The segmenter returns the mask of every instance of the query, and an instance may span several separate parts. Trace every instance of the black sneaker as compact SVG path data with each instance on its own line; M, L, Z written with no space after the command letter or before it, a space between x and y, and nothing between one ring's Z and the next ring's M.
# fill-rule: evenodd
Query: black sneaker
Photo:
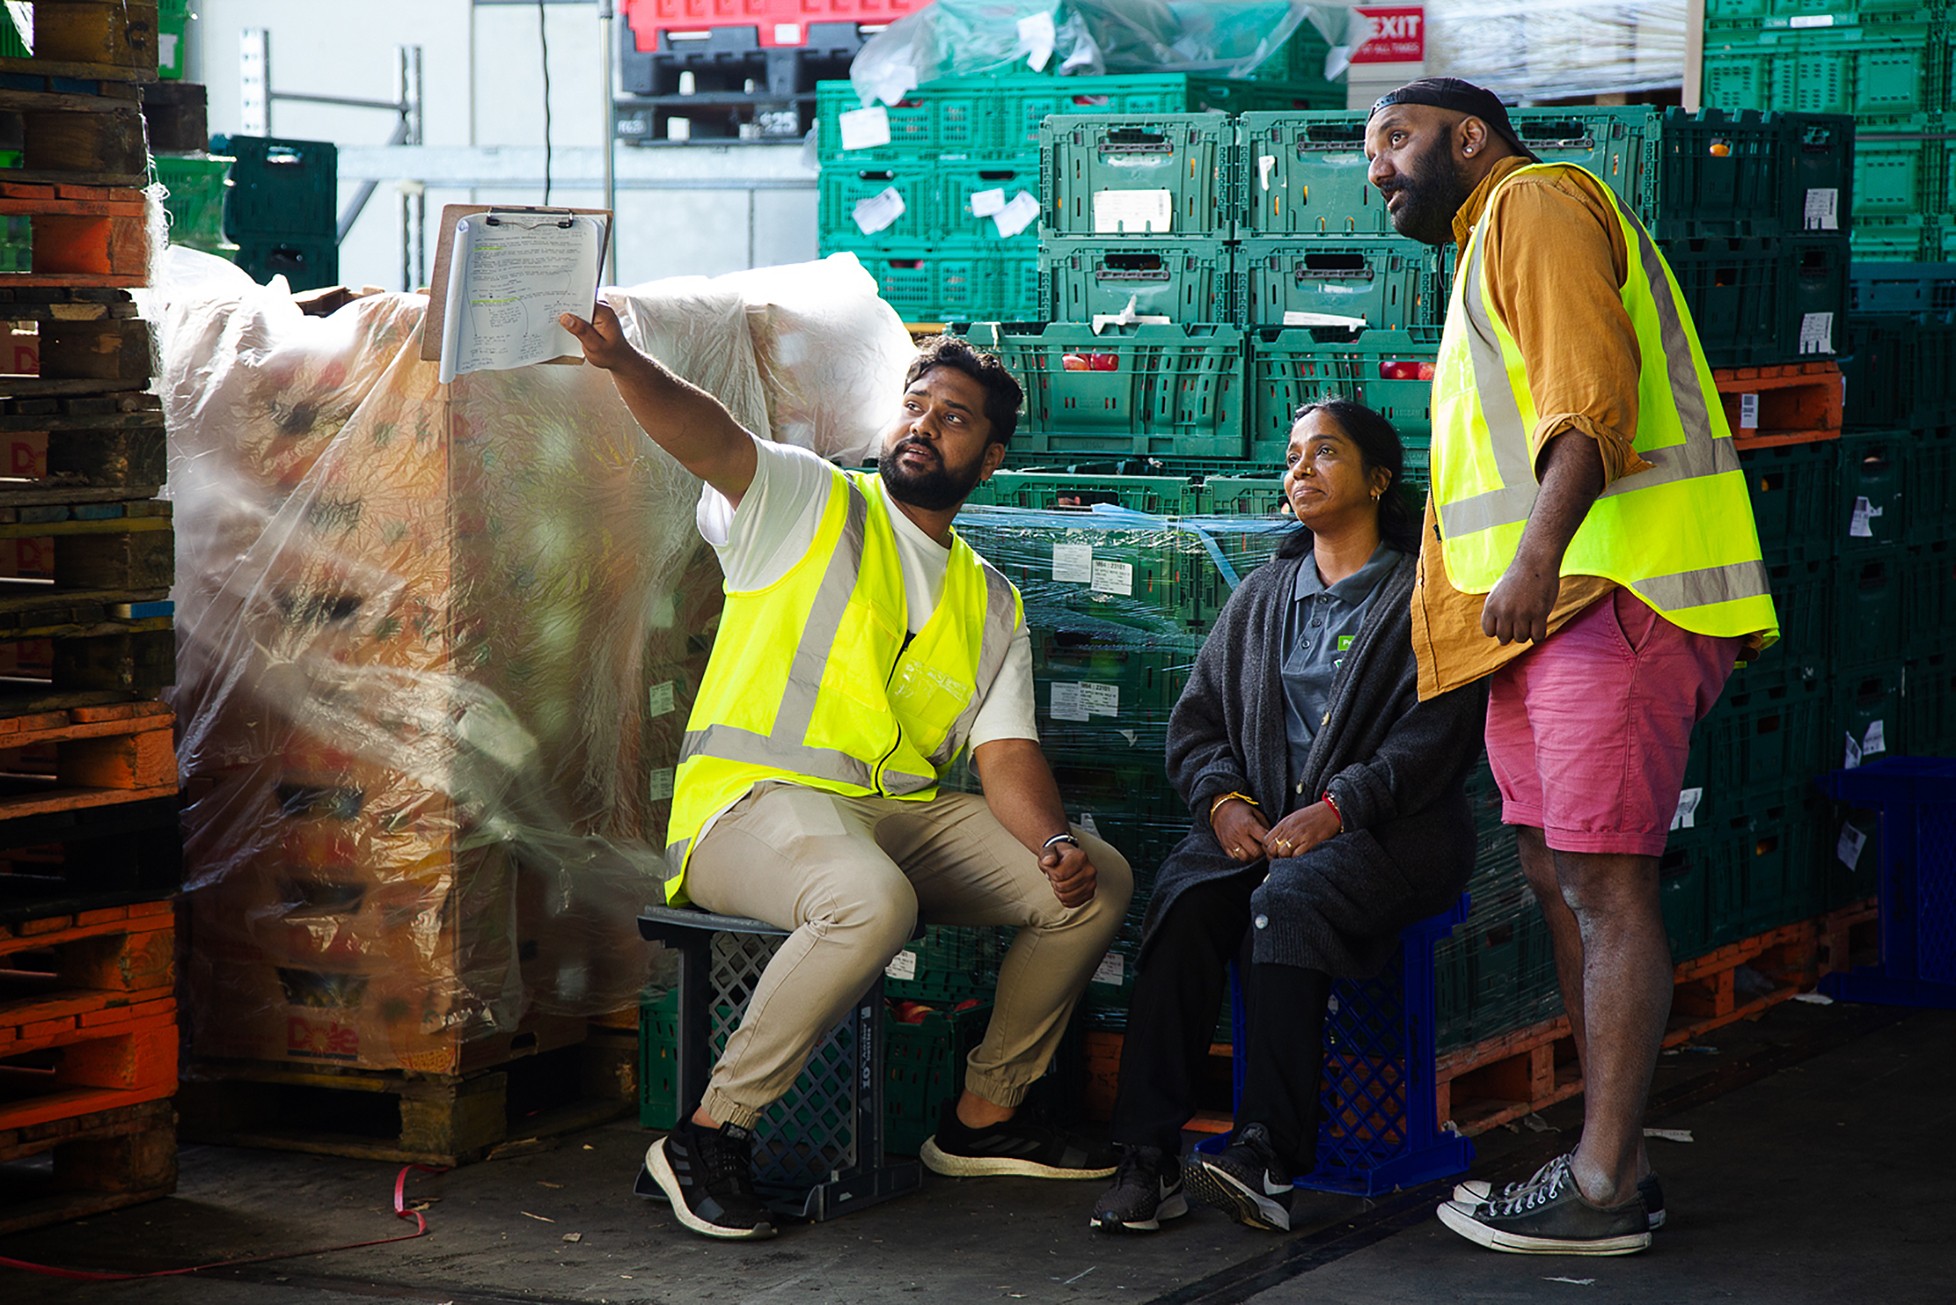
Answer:
M1441 1204L1437 1215L1445 1226L1479 1245L1504 1252L1530 1254L1625 1255L1646 1249L1651 1243L1649 1218L1641 1196L1614 1208L1597 1207L1580 1195L1565 1157L1558 1157L1549 1167L1541 1182L1525 1188L1514 1197L1469 1206L1450 1201Z
M1097 1200L1090 1218L1090 1226L1108 1232L1159 1230L1161 1220L1182 1217L1188 1210L1179 1159L1154 1146L1125 1147L1113 1183Z
M1487 1202L1492 1199L1511 1200L1527 1188L1545 1180L1556 1160L1551 1160L1527 1179L1506 1184L1495 1197L1491 1183L1485 1180L1471 1180L1456 1184L1451 1198L1456 1204L1473 1205ZM1650 1230L1655 1231L1663 1227L1666 1218L1663 1190L1654 1170L1638 1182L1637 1189L1645 1204ZM1566 1162L1567 1156L1557 1158Z
M708 1237L739 1240L772 1238L775 1234L772 1216L755 1193L751 1172L751 1132L730 1123L717 1130L704 1129L686 1118L648 1149L644 1163L648 1174L671 1203L676 1216L686 1228Z
M1246 1226L1280 1232L1290 1231L1293 1184L1287 1165L1276 1155L1264 1125L1252 1123L1238 1128L1230 1145L1218 1155L1196 1157L1187 1174L1188 1189L1196 1198L1224 1212Z
M1110 1145L1093 1143L1056 1129L1016 1117L978 1130L964 1126L955 1114L955 1099L945 1105L937 1132L923 1143L919 1155L926 1167L936 1174L958 1177L987 1176L1021 1176L1060 1179L1092 1179L1113 1176L1118 1160Z

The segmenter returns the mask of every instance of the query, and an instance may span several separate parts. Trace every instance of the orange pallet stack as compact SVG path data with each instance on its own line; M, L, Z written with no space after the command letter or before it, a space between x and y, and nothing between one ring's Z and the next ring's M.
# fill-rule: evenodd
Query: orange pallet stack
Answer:
M1739 450L1838 439L1843 428L1844 384L1839 365L1831 361L1811 363L1715 369L1713 374L1730 427Z
M8 323L0 374L0 440L7 466L0 487L0 1232L79 1217L167 1194L175 1188L178 1021L175 994L175 893L182 879L173 712L157 698L174 677L172 504L159 498L166 464L164 421L151 387L151 335L128 292L148 281L147 160L138 95L156 73L155 4L66 0L33 6L32 56L0 59L0 110L20 125L18 155L0 182L0 319Z

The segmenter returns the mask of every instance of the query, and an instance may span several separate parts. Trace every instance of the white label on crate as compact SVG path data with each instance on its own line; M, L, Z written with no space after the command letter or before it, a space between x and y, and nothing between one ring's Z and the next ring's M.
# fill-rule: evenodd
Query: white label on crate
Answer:
M1702 801L1703 787L1694 787L1681 790L1679 800L1670 827L1672 831L1695 828L1695 814Z
M1835 17L1831 14L1821 14L1817 15L1794 15L1789 18L1789 28L1796 30L1802 29L1830 27L1834 25Z
M1133 594L1133 566L1126 563L1096 560L1092 567L1091 589L1096 592L1129 596Z
M1861 744L1862 756L1866 758L1885 751L1885 725L1883 720L1877 719L1869 724Z
M1078 722L1086 722L1090 715L1082 690L1084 686L1076 682L1053 682L1050 687L1050 715L1055 720Z
M672 712L676 706L676 681L669 680L650 686L648 693L648 714L654 718Z
M1007 206L1004 188L991 188L972 192L969 201L972 214L976 217L986 217L995 215Z
M1090 544L1057 544L1053 545L1052 580L1059 583L1091 583L1094 577L1093 549Z
M1849 732L1845 737L1844 763L1843 768L1851 769L1860 766L1862 759L1862 750L1861 743Z
M1040 204L1037 197L1021 189L993 219L1000 238L1009 239L1019 234L1037 221L1040 214Z
M673 795L674 790L675 768L653 768L648 774L648 796L654 801L670 799Z
M865 235L877 233L891 226L907 209L901 192L892 186L875 195L860 201L853 208L852 215L857 226Z
M1056 27L1052 13L1048 11L1032 14L1019 18L1016 25L1018 34L1027 51L1026 63L1034 72L1043 71L1052 57L1057 39Z
M1365 318L1298 310L1285 310L1283 326L1334 327L1355 331L1366 329L1369 324Z
M801 25L794 23L776 23L774 27L774 40L776 45L798 46L803 43Z
M1083 683L1079 686L1083 705L1088 715L1118 716L1119 712L1119 689L1118 685Z
M1759 423L1759 394L1751 392L1740 394L1740 428L1746 430L1757 430Z
M1806 230L1818 230L1833 231L1839 229L1839 192L1837 188L1810 188L1805 192L1804 209L1804 225Z
M1259 182L1261 190L1267 192L1270 188L1270 177L1275 168L1278 161L1275 156L1261 155L1258 159Z
M1093 231L1098 234L1169 233L1173 227L1174 197L1169 189L1144 190L1103 190L1093 193Z
M899 981L909 981L915 978L918 962L917 953L907 950L900 950L887 965L884 972L886 978Z
M1103 957L1093 974L1091 982L1118 986L1123 982L1125 971L1125 958L1117 953L1109 952Z
M1850 537L1861 538L1872 538L1871 519L1879 513L1865 496L1858 496L1851 514L1849 533Z
M1851 870L1858 870L1858 861L1867 841L1867 835L1850 823L1843 823L1836 850L1837 858Z
M1077 822L1079 828L1084 832L1099 838L1099 830L1092 814L1084 811Z
M847 151L871 148L887 144L891 141L888 113L880 104L843 112L838 117L843 149Z
M177 50L179 39L174 33L158 33L159 67L174 67L177 62Z
M1835 352L1832 337L1834 316L1832 312L1806 313L1802 319L1798 350L1801 355L1819 353L1831 354Z

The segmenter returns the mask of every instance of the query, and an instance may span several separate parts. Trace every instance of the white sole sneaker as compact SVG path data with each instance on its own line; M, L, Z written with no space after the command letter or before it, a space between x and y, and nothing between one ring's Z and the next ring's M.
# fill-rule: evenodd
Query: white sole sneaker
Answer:
M1446 1227L1467 1239L1486 1248L1507 1253L1606 1256L1618 1256L1636 1253L1648 1248L1652 1240L1649 1231L1599 1239L1563 1239L1519 1234L1489 1227L1473 1217L1473 1207L1449 1201L1441 1204L1437 1212L1440 1220Z
M1104 1232L1130 1231L1135 1232L1159 1231L1161 1221L1184 1217L1190 1209L1185 1193L1179 1188L1161 1198L1153 1218L1143 1220L1123 1221L1110 1218L1102 1219L1090 1216L1089 1227Z
M1665 1225L1666 1217L1661 1186L1654 1173L1638 1183L1638 1190L1646 1204L1649 1229L1654 1232ZM1456 1184L1452 1192L1453 1202L1466 1206L1484 1203L1493 1195L1493 1184L1486 1180L1469 1180Z
M1207 1163L1204 1157L1198 1160L1185 1171L1185 1184L1197 1198L1229 1215L1240 1223L1267 1231L1288 1232L1292 1229L1289 1207L1275 1199L1275 1194L1265 1194L1250 1188L1228 1173Z
M649 1147L645 1159L645 1169L672 1207L675 1216L684 1227L703 1236L724 1240L762 1240L774 1237L776 1229L768 1223L750 1229L732 1228L714 1224L693 1212L683 1198L680 1180L672 1168L665 1151L666 1139L661 1138Z
M1061 1168L1022 1158L990 1156L966 1156L949 1153L938 1148L934 1135L920 1147L919 1158L928 1169L942 1176L960 1177L1015 1176L1063 1180L1105 1179L1114 1176L1117 1167L1113 1165L1097 1168Z

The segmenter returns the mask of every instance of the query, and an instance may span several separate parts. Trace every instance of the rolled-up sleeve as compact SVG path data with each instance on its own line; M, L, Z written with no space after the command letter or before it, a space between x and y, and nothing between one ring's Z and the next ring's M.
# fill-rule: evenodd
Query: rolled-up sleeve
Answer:
M1522 356L1537 416L1529 437L1538 475L1543 448L1556 436L1573 430L1595 441L1601 454L1606 484L1651 467L1633 448L1638 419L1639 345L1620 295L1628 260L1612 202L1580 174L1521 177L1499 189L1490 208L1487 233L1492 307L1510 331Z

